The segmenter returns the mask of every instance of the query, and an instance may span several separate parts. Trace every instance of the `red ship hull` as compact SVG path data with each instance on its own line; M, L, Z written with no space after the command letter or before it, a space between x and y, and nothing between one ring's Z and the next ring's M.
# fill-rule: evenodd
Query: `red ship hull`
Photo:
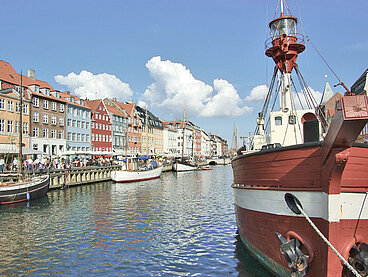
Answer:
M366 193L368 189L368 146L356 144L349 148L334 149L326 160L320 143L314 143L267 150L238 156L232 162L234 177L233 187L235 200L235 208L238 230L244 244L264 265L277 275L282 276L290 276L290 270L287 262L280 250L280 242L275 235L276 231L288 239L297 238L302 244L301 248L304 253L309 255L307 276L343 276L343 267L341 261L311 227L304 217L293 214L284 201L284 195L289 192L295 195L301 202L304 210L311 218L313 222L344 258L348 261L350 249L357 243L367 243L368 237L368 212L366 207Z

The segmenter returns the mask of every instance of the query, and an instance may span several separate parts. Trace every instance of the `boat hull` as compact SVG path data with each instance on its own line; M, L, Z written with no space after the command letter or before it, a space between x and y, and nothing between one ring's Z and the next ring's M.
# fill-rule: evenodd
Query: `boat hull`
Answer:
M0 186L0 204L9 204L31 200L45 196L49 189L49 185L50 181L49 175L42 176L33 178L31 182L27 183L19 184L14 184L6 186Z
M111 174L111 179L115 182L122 182L120 183L127 182L133 182L149 180L159 178L162 172L163 167L161 166L159 167L151 170L143 171L124 171L126 170L112 171Z
M321 146L317 144L313 146L288 147L282 150L274 150L239 156L232 161L234 176L233 188L235 201L235 212L239 234L244 244L251 252L257 258L271 271L278 276L290 276L290 270L287 262L280 250L280 242L275 233L279 233L288 239L295 238L302 242L302 251L310 256L308 263L309 267L308 276L342 276L343 268L341 262L312 228L304 217L293 214L284 201L285 193L293 193L300 201L305 211L323 234L341 254L347 260L352 246L359 242L368 242L368 210L363 208L366 201L366 194L368 186L368 147L353 147L333 154L338 157L346 155L346 164L339 165L339 159L330 159L322 166Z
M197 167L194 165L187 164L180 162L176 161L178 162L173 163L173 170L178 172L183 171L192 171L196 169Z

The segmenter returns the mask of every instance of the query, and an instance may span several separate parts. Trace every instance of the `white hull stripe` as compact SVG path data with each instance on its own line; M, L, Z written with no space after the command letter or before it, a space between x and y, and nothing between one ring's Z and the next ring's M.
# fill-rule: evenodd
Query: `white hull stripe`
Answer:
M242 208L260 212L278 215L297 216L288 207L284 199L284 195L288 192L294 194L300 201L305 212L311 217L318 218L322 218L330 222L337 222L342 219L368 219L368 196L364 193L342 193L338 195L329 195L323 192L307 191L285 191L267 190L245 189L240 189L234 188L235 204Z

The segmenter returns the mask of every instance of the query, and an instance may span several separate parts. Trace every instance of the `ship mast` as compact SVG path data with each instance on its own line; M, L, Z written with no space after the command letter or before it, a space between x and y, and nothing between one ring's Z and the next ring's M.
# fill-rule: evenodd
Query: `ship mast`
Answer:
M20 109L19 128L19 161L18 166L19 178L22 178L23 174L22 163L23 165L22 156L22 138L23 126L22 120L23 120L22 116L23 112L23 99L22 80L22 72L21 70L20 88Z
M292 110L291 89L291 79L290 75L296 63L298 55L305 50L304 41L301 36L297 34L297 18L292 16L285 16L283 5L284 0L280 0L281 9L281 13L280 17L273 20L269 23L269 25L271 36L266 42L266 56L272 57L281 74L281 83L282 83L280 95L280 111L288 112Z
M186 121L185 117L186 103L185 99L184 102L184 106L183 121L183 134L182 149L182 159L183 161L185 146L184 148L185 138L185 119Z

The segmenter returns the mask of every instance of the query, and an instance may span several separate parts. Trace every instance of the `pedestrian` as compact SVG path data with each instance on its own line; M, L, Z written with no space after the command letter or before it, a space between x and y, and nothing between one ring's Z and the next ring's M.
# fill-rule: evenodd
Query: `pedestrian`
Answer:
M0 159L0 171L3 172L4 172L4 166L5 162L2 156Z

